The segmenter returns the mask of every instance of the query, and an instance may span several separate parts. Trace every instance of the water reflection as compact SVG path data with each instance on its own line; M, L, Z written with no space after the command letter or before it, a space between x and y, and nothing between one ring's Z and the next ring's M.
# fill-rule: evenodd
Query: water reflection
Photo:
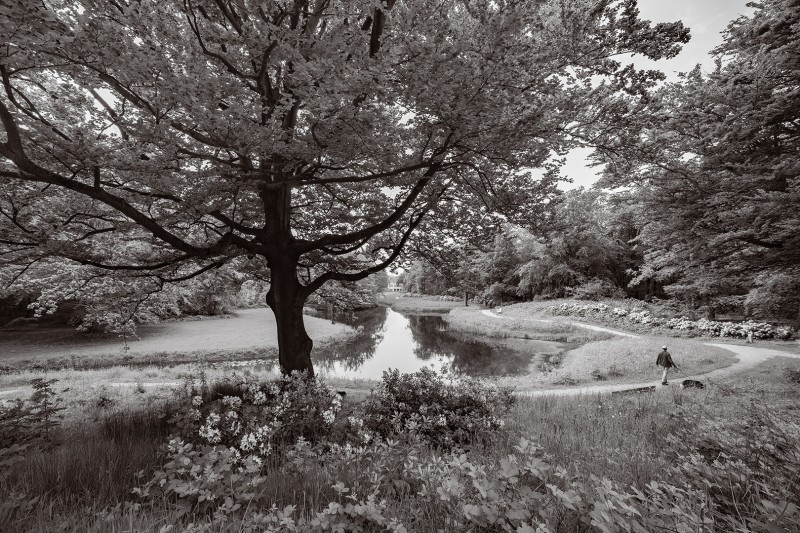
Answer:
M378 379L388 368L396 368L403 372L414 372L424 367L436 369L446 368L455 373L476 376L489 376L523 374L528 372L534 353L483 343L473 336L447 330L446 324L439 315L414 315L406 316L387 308L379 308L354 316L347 322L360 329L360 333L352 339L323 350L315 350L313 357L315 367L321 376Z

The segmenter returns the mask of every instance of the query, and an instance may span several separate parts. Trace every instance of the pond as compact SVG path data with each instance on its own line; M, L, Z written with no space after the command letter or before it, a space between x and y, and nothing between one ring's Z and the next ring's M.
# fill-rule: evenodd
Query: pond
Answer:
M384 371L394 367L402 373L413 372L425 367L437 370L445 369L458 375L487 376L520 375L535 371L541 359L543 342L517 340L515 348L503 346L503 342L483 342L476 336L450 330L440 315L405 315L388 308L380 307L356 315L348 324L359 328L359 334L350 340L315 351L312 356L317 373L324 377L379 379ZM544 349L548 353L554 353L551 346Z

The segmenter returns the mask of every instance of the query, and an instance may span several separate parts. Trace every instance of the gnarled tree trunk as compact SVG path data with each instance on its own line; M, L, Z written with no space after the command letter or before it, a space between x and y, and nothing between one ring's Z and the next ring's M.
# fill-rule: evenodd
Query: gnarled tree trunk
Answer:
M282 373L289 374L294 371L305 371L309 377L313 377L314 373L310 355L313 347L313 342L306 332L302 312L307 296L303 286L297 281L296 268L296 262L289 257L271 262L271 285L266 297L267 303L275 315L277 329L279 352L279 362Z

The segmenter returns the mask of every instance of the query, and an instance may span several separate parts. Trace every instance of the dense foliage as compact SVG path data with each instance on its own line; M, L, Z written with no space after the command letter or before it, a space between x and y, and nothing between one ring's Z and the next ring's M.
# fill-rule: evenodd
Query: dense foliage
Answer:
M567 531L601 532L670 530L681 531L717 530L762 533L796 530L799 526L800 428L793 419L777 416L752 405L743 416L726 420L692 409L682 411L670 402L676 412L647 422L658 423L656 432L645 437L646 453L660 456L649 463L655 475L634 484L575 471L568 451L561 455L562 465L526 436L533 427L483 428L483 439L449 451L432 445L416 424L401 424L386 439L368 431L357 404L344 405L329 424L333 393L317 383L287 378L269 384L224 383L212 386L201 398L185 395L184 415L199 410L200 417L180 426L182 432L194 423L194 436L171 438L151 480L140 484L132 501L101 509L86 522L70 522L68 517L36 515L36 508L50 501L26 494L24 486L9 484L14 462L25 461L31 450L18 447L0 448L0 488L5 496L0 503L0 525L23 531L39 516L48 531L60 529L56 525L98 531L136 524L159 530L191 532L231 531L250 532L410 531L454 533L464 531L554 532ZM277 419L296 429L298 421L313 422L305 426L315 443L300 437L283 441L263 462L255 449L243 450L240 441L208 443L208 414L240 413L228 419L252 428L273 420L279 406ZM60 402L50 382L43 382L25 408L0 406L0 436L23 417L37 424L57 411ZM595 406L585 421L601 415L604 429L640 427L636 419L653 416L637 401ZM413 379L441 386L438 397L459 396L459 384L441 383L428 374ZM604 468L621 460L627 472L643 458L624 459L608 456ZM72 520L93 508L76 508L72 501L63 503ZM35 446L51 446L40 427ZM309 386L314 402L295 396ZM632 409L623 420L612 421L622 408ZM559 425L570 422L555 412L552 417ZM589 446L583 459L593 461L594 450ZM500 398L489 393L486 400L495 406ZM664 402L649 407L663 415ZM377 393L371 400L378 403L384 396ZM553 408L546 402L537 409Z
M623 296L630 278L629 269L639 264L630 239L631 225L623 212L610 204L606 195L598 191L578 189L553 197L547 228L534 229L506 223L485 235L482 244L477 240L468 248L443 247L434 253L422 252L424 259L416 262L403 275L401 283L406 291L433 294L469 294L488 305L539 298L557 298L567 296L585 299Z
M363 422L365 428L384 438L410 431L416 433L425 440L439 446L448 447L467 444L501 428L514 399L511 390L500 389L494 384L466 377L450 380L428 369L424 369L412 374L401 374L396 369L385 372L376 390L372 392L363 405Z
M666 284L668 293L684 300L724 307L735 306L761 316L800 319L800 302L796 288L800 279L800 143L800 109L797 104L800 87L800 65L798 59L800 7L794 0L768 0L750 4L755 13L730 22L722 44L716 50L717 68L706 76L698 68L655 92L638 117L622 133L615 132L616 145L610 150L599 146L598 155L606 164L603 186L630 187L625 200L639 215L642 229L635 239L645 258L637 268L634 282L654 281Z

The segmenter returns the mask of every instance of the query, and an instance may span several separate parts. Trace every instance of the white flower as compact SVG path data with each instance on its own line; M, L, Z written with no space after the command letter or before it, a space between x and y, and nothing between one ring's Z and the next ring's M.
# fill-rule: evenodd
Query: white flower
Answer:
M267 398L265 394L261 391L259 389L253 396L252 404L257 405L263 405L267 403Z
M258 445L258 440L256 436L252 433L248 433L241 438L240 445L241 451L248 452L254 449Z
M221 438L221 434L219 429L212 427L206 426L202 426L199 431L199 435L210 444L215 444L220 442Z
M221 402L231 409L235 409L241 406L242 402L239 397L231 396L224 396Z
M203 401L201 396L197 395L192 398L192 405L195 407L199 407L202 405Z

